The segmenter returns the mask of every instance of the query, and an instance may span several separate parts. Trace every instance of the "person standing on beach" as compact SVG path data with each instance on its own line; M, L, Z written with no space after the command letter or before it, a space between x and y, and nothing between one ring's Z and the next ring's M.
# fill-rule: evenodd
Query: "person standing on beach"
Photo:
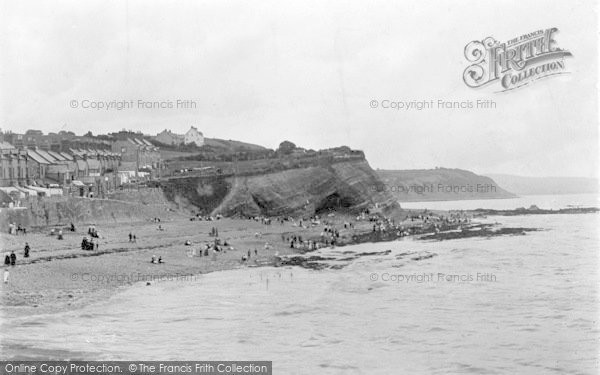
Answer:
M7 268L5 268L4 271L3 279L5 284L7 284L9 279L9 272Z
M10 265L11 261L10 257L8 254L5 256L5 260L4 262L5 266L6 266Z
M132 242L132 234L130 231L129 236L129 242Z
M30 247L28 243L25 244L24 253L24 258L28 258L29 257Z
M16 259L17 259L16 255L13 250L10 255L10 262L11 266L15 266L16 264Z

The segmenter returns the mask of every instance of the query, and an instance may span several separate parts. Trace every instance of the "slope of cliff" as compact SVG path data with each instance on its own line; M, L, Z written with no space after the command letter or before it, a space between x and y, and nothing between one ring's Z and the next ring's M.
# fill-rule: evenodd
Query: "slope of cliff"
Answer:
M382 182L364 159L333 163L329 165L319 165L261 174L205 179L196 177L184 178L160 183L166 196L183 208L194 209L198 212L215 214L220 213L226 216L270 215L268 216L323 213L331 210L355 212L368 208L391 210L399 207L392 195L375 189Z
M275 215L324 213L331 209L355 212L368 208L376 207L391 209L398 206L391 194L381 191L377 192L375 188L381 181L365 160L335 163L329 166L317 166L295 169L255 176L237 177L232 178L232 189L222 202L214 211L229 215L240 215L256 214Z
M505 198L511 198L517 196L502 188L491 178L479 175L469 171L458 169L437 168L425 170L376 170L382 181L382 185L378 186L378 190L390 192L397 199L401 202L418 201L447 200L482 199Z

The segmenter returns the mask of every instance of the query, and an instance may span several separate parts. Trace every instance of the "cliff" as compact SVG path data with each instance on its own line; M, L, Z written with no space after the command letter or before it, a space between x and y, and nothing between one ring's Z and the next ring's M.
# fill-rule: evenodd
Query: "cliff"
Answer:
M352 212L357 212L363 209L377 207L388 210L399 207L392 195L374 188L382 182L365 160L354 160L324 165L318 165L275 172L223 178L214 177L210 178L193 177L174 179L160 183L166 196L181 207L194 208L199 212L216 214L220 213L226 216L268 215L272 216L281 215L310 214L328 212L330 208Z
M399 202L420 201L449 200L482 199L505 198L512 198L517 196L499 186L494 180L488 177L479 175L469 171L458 169L437 168L425 170L376 170L383 184L378 186L378 190L390 192Z

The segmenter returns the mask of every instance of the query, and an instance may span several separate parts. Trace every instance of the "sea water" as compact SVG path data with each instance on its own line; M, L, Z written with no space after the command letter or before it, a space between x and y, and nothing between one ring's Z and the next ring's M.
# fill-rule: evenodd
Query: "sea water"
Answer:
M397 374L404 373L427 374L469 373L476 374L598 374L598 314L599 256L598 242L599 214L581 215L543 215L485 218L485 222L499 222L502 226L542 228L526 235L425 242L408 239L392 242L351 246L321 250L317 253L341 269L310 270L299 268L244 268L204 275L195 280L139 284L118 293L108 300L71 312L14 318L4 324L1 347L5 358L177 360L270 360L276 374Z

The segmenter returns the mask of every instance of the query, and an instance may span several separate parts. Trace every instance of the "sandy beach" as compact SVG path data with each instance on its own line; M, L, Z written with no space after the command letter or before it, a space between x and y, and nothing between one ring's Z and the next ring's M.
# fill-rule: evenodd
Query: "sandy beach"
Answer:
M9 282L2 284L2 304L4 313L18 315L44 313L77 308L109 296L120 288L139 282L151 284L160 280L174 280L182 282L194 279L194 275L242 267L272 265L278 256L284 256L303 251L290 248L289 242L282 240L282 234L286 237L296 235L305 238L317 238L323 229L323 225L299 227L298 222L286 221L282 223L273 220L269 226L256 220L224 218L212 221L191 221L189 217L181 216L155 222L150 218L136 222L99 224L94 225L100 235L98 251L81 250L81 241L92 223L77 224L75 233L63 227L64 239L59 241L56 235L50 235L51 227L32 228L24 235L1 234L0 241L4 245L3 256L13 251L17 256L16 266L2 266L9 271ZM340 233L339 243L351 243L353 236L370 232L373 224L367 220L357 221L343 215L326 218ZM220 239L229 244L213 257L212 250L208 256L198 256L199 249L215 240L209 234L213 227L218 229ZM31 247L30 258L23 258L23 252L26 241ZM153 256L162 257L163 264L150 263ZM345 221L353 221L353 228L343 229ZM129 233L136 234L136 243L129 242ZM242 255L248 255L249 250L251 254L249 260L242 262Z

